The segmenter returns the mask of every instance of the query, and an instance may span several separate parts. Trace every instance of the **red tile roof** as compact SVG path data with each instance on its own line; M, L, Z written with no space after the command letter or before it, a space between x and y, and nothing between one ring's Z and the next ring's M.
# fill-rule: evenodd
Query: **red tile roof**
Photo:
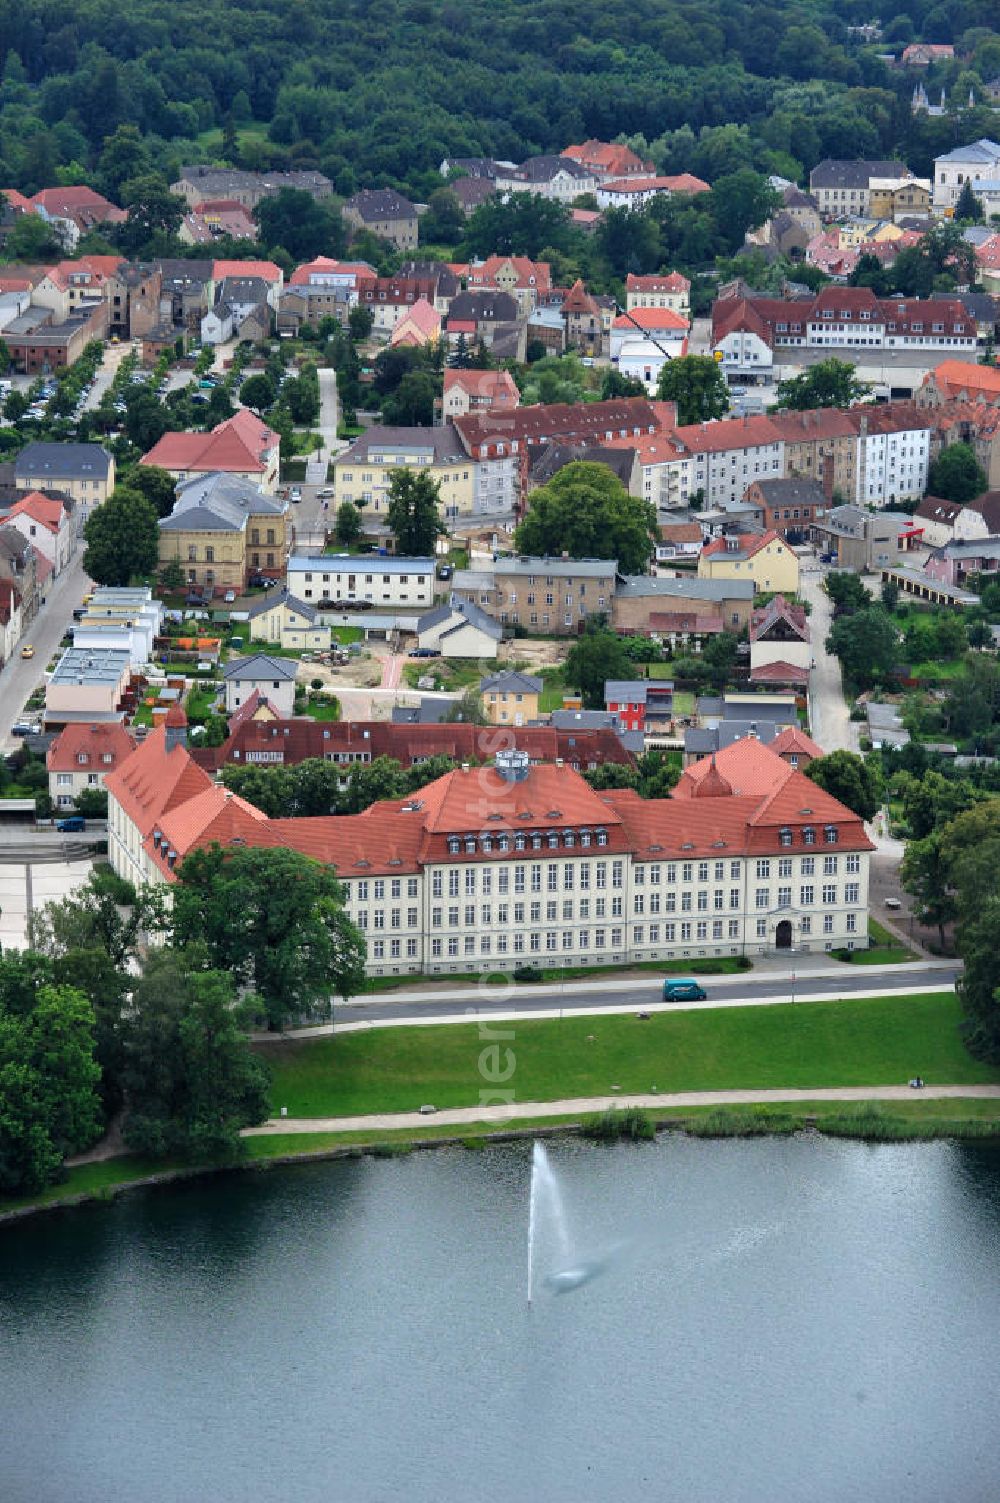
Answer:
M26 515L52 533L57 535L65 514L62 503L38 492L31 492L16 501L4 514L5 519L20 515Z
M675 294L683 294L690 291L691 281L679 272L671 272L665 275L656 274L648 275L640 275L629 273L626 278L626 291Z
M770 543L776 541L780 542L787 551L791 551L778 533L772 530L761 534L742 534L737 536L721 537L706 543L702 550L702 556L722 556L730 552L737 552L745 559L750 559ZM735 541L739 548L733 549L731 545Z
M673 435L685 448L694 453L724 452L772 445L781 442L781 434L770 418L762 416L749 416L741 418L722 419L699 424L693 424L676 427Z
M615 318L611 327L617 329L634 329L637 324L645 329L686 331L690 326L688 320L669 308L652 308L638 307Z
M213 279L217 284L226 278L259 278L270 284L281 284L283 280L283 272L274 262L266 260L214 260L213 265Z
M824 756L822 748L803 731L797 727L785 727L768 746L774 754L781 756L792 754L807 755L815 760Z
M225 472L263 474L268 468L266 456L278 444L278 436L248 410L242 408L234 417L221 423L209 434L184 432L166 433L140 461L142 465L157 466L170 471Z
M487 400L493 409L518 407L520 400L520 395L516 384L508 371L484 371L447 368L444 373L444 395L454 388L459 387L471 397Z
M80 723L66 726L50 746L46 757L48 772L76 772L107 769L108 773L122 763L136 748L136 739L119 723ZM103 761L106 756L111 758L110 762Z

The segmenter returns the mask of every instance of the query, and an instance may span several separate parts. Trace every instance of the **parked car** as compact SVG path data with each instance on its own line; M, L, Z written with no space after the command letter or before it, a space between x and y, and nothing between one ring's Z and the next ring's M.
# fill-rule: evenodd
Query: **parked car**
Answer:
M418 647L409 654L413 658L437 658L441 656L441 650L427 647L422 648Z
M335 488L327 486L321 489L317 493L317 497L320 499L331 499L335 494Z
M439 564L436 571L438 578L443 581L451 580L453 574L453 567L449 564Z
M25 737L39 732L40 726L36 723L24 719L20 719L14 723L11 730L11 734L18 737Z
M30 644L26 644L21 650L21 659L30 659L34 657L35 648Z
M302 499L302 493L301 488L297 486L291 487L289 499L293 503L299 503Z
M80 832L85 830L86 824L85 818L81 815L76 814L62 819L56 822L56 830L61 833L65 833Z
M669 978L663 982L663 1001L696 1000L705 1000L708 994L694 978Z

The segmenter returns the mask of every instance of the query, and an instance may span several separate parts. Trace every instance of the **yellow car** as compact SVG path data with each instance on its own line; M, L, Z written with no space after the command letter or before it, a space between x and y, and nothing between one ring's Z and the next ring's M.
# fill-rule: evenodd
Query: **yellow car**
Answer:
M34 647L30 644L24 646L21 650L21 659L31 659L34 655Z

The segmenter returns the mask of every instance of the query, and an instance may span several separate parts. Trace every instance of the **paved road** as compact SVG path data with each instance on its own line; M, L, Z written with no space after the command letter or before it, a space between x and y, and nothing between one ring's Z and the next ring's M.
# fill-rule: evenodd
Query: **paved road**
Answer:
M127 341L119 344L106 344L101 364L96 373L94 382L84 404L84 411L91 411L97 408L103 396L111 385L121 363L132 351L131 343Z
M813 738L827 754L842 748L856 753L859 749L859 724L850 721L848 707L844 698L840 662L826 650L825 643L832 620L832 604L822 587L823 572L803 567L800 578L800 594L812 607L809 621L813 651L816 667L811 671L809 689L810 727Z
M568 975L564 984L478 988L372 995L336 1003L336 1026L348 1023L459 1021L475 1016L553 1014L642 1009L650 1010L662 1003L662 980L652 972L648 980L583 981ZM803 957L801 972L764 974L698 978L708 994L708 1001L665 1004L666 1010L703 1010L724 1006L833 1000L887 988L906 992L924 987L945 990L953 986L960 969L954 962L913 963L890 967L838 965L836 969L812 969L808 957ZM326 1028L300 1030L305 1036Z
M72 621L72 611L92 585L82 566L83 546L81 539L70 565L55 579L50 581L46 588L45 604L25 632L21 643L0 672L0 747L11 747L17 744L17 738L11 737L11 726L20 717L25 702L35 687L43 683L45 668L58 649L62 637ZM34 645L36 655L30 660L22 660L19 649L26 644Z
M337 439L338 415L338 402L336 374L332 368L322 367L317 370L320 394L320 418L315 430L322 435L324 443L324 457L327 461L345 445Z
M897 1101L915 1099L1000 1099L1000 1085L927 1085L919 1091L901 1084L866 1087L821 1087L804 1089L736 1090L672 1093L643 1093L537 1102L505 1102L499 1105L486 1104L464 1108L447 1108L425 1116L417 1111L337 1118L278 1118L242 1131L244 1136L268 1136L295 1133L341 1132L404 1129L420 1126L444 1127L483 1122L501 1127L508 1122L541 1117L574 1117L616 1108L633 1107L655 1111L688 1109L698 1107L826 1101L833 1102Z

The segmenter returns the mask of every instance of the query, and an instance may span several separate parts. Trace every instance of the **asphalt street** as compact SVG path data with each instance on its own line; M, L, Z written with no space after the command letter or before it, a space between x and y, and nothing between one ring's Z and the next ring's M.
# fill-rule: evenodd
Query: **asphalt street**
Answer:
M81 565L85 546L81 538L70 564L57 578L50 579L45 589L45 603L25 630L18 648L0 671L0 747L10 749L18 743L11 735L11 726L21 715L25 702L35 688L44 683L44 670L56 653L62 638L72 622L72 612L92 586ZM29 660L21 659L21 648L27 645L34 646L34 656Z
M394 999L391 994L375 994L345 1003L336 1002L335 1022L421 1021L430 1018L479 1016L605 1010L639 1010L662 1001L662 979L651 972L649 980L633 980L629 982L575 981L569 975L561 985L493 987L408 995L408 1000ZM692 1009L727 1003L805 1002L871 993L876 990L931 986L945 990L953 986L960 968L952 963L929 965L918 963L892 968L845 965L820 975L809 975L809 957L803 957L803 974L791 973L698 978L708 994L707 1002L677 1004Z

